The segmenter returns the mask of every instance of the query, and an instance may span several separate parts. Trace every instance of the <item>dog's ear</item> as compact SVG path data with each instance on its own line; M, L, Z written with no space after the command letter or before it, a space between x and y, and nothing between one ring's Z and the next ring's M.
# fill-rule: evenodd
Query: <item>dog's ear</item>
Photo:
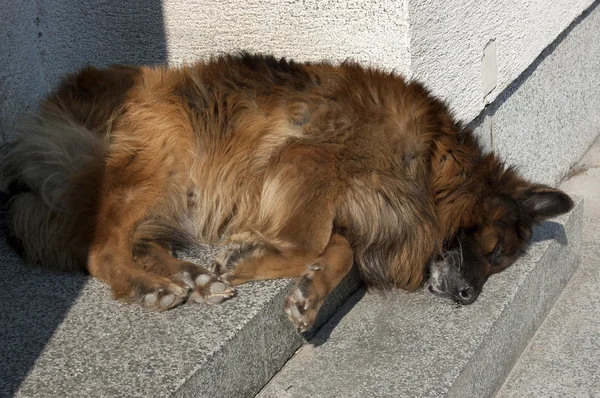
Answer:
M529 217L536 222L562 214L566 213L572 209L574 205L573 200L566 194L560 190L542 185L535 185L524 192L518 199L521 209L522 215Z

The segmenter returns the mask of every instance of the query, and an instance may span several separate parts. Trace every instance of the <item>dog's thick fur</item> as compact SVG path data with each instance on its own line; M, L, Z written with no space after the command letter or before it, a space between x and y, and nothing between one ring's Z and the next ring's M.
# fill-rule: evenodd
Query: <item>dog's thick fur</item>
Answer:
M423 284L428 263L442 253L443 246L464 232L471 235L473 248L483 255L502 242L509 247L505 267L528 238L533 222L568 210L572 204L566 195L550 188L530 184L500 162L494 154L484 154L472 133L454 121L445 105L431 96L420 84L348 62L336 67L327 63L301 64L259 55L240 54L215 58L208 62L173 69L117 66L104 70L89 67L69 77L42 104L37 117L21 128L22 132L3 165L12 182L7 221L11 238L29 262L65 270L84 269L109 284L117 297L139 301L160 310L182 303L191 288L196 299L218 302L232 295L231 285L255 279L291 277L302 278L287 302L287 313L302 330L310 326L323 301L356 261L364 282L379 289L391 285L412 291ZM171 249L196 242L221 243L230 243L216 259L212 271L173 258ZM491 262L479 265L485 277L490 272Z

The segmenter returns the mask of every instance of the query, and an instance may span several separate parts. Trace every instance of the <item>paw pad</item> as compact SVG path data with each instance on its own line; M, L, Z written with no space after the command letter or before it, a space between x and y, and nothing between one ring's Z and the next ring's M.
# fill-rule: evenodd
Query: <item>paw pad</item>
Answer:
M234 296L235 292L234 288L230 285L216 276L208 274L201 274L195 279L196 286L192 297L193 301L200 303L205 302L211 304L218 304Z

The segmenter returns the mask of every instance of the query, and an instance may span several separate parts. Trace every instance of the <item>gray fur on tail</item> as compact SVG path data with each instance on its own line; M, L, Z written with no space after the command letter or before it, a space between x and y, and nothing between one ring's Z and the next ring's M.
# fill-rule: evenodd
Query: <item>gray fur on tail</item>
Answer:
M86 253L90 243L95 213L95 198L88 199L81 197L95 188L89 184L99 184L103 147L102 136L95 134L75 122L62 110L46 107L41 113L20 126L16 141L11 144L7 154L0 167L4 179L8 180L11 187L10 198L6 204L6 220L9 241L18 247L27 262L61 270L71 270L85 267ZM80 177L87 173L86 179Z

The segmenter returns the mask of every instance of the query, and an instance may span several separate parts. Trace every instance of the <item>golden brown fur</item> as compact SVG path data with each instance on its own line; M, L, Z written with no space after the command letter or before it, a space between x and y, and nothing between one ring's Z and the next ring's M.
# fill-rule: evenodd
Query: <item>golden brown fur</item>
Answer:
M118 67L102 70L87 68L69 78L43 102L38 116L24 130L5 162L5 170L15 181L8 214L9 231L30 262L61 269L83 268L109 284L118 297L140 301L156 309L170 308L184 300L190 288L195 296L214 303L232 295L229 285L256 279L300 276L299 289L290 295L287 311L299 328L309 327L322 302L356 260L364 282L376 287L394 286L412 291L422 285L428 264L461 229L485 224L484 207L492 187L518 199L531 185L503 167L494 154L484 155L472 134L455 122L443 104L430 96L421 85L390 74L352 64L298 64L265 56L240 54L180 68ZM194 241L220 243L225 236L230 244L216 260L211 272L173 258L169 250Z

